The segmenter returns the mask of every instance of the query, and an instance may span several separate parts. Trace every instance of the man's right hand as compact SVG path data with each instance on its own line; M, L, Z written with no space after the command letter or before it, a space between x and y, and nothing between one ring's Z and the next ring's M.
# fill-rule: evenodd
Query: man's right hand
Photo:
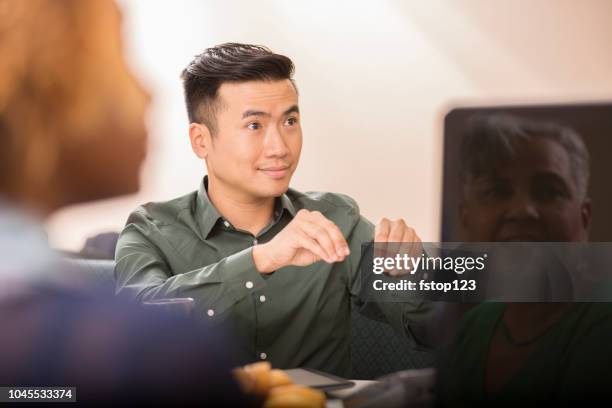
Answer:
M253 251L253 257L255 265L258 271L263 274L271 273L282 267L289 266L306 266L321 260L330 263L341 262L349 255L350 251L346 240L337 226L319 212L302 209L288 225L269 242L254 246Z

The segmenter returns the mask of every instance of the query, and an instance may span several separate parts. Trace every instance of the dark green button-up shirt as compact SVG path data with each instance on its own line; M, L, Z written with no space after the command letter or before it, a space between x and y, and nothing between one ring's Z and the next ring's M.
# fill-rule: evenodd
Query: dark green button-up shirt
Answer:
M343 376L350 376L350 315L352 306L371 317L386 321L409 340L414 341L413 330L424 324L430 313L429 305L420 301L409 303L373 303L359 298L361 245L373 240L374 225L360 215L356 202L345 195L326 193L301 193L290 189L277 200L273 221L256 236L235 228L217 211L208 198L205 178L199 190L167 202L145 204L131 214L119 239L116 255L117 293L125 293L139 300L176 297L191 297L195 299L195 315L212 323L229 322L253 359L267 359L277 368L309 367ZM253 245L268 242L288 224L299 210L319 211L338 226L350 246L351 254L342 262L330 264L321 261L306 267L284 267L266 276L256 270L252 256Z

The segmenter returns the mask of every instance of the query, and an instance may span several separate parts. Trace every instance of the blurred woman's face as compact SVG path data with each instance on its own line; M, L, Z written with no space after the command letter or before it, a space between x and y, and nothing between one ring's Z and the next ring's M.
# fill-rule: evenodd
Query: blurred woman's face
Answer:
M61 178L66 204L106 198L136 192L139 187L139 173L146 151L147 133L144 120L150 97L130 71L124 59L120 29L121 15L112 1L101 0L90 3L91 10L88 11L89 25L82 38L85 66L79 71L82 78L76 79L75 84L85 88L81 102L74 109L77 125L67 131L75 133L67 137L59 148L59 162L55 177Z
M509 163L501 164L488 175L480 176L471 181L470 191L461 209L462 224L465 239L469 241L496 242L504 241L551 242L571 242L588 240L588 233L591 217L590 201L580 196L578 187L572 172L570 157L566 150L557 142L541 138L535 138L517 148L515 157Z

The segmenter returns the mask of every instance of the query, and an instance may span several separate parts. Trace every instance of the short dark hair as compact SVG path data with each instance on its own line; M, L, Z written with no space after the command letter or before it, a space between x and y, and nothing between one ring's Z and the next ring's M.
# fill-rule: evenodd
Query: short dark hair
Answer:
M228 82L243 82L255 80L269 81L289 79L293 83L294 64L288 57L274 53L266 47L257 45L234 43L225 43L207 49L192 60L182 72L181 77L183 81L184 93L188 116L190 123L203 123L208 127L212 134L216 134L217 128L215 116L220 106L217 93L221 85Z
M516 151L519 145L536 137L549 139L557 143L565 149L570 160L571 169L578 192L581 198L585 198L588 191L590 159L588 150L582 138L576 131L569 127L555 122L532 120L508 114L498 113L496 114L477 114L469 119L467 129L463 136L460 149L461 165L460 174L465 186L470 178L486 174L494 169L497 164L509 162L515 158Z

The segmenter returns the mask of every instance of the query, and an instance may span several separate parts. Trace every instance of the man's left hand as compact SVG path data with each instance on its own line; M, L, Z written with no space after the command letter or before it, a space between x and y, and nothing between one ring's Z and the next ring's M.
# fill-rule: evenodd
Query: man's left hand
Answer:
M413 228L409 227L403 219L393 220L393 221L383 217L376 225L375 229L374 244L375 256L394 257L398 254L402 255L406 254L411 257L419 257L423 252L422 244L419 237ZM389 275L396 276L406 274L410 272L406 270L395 270L387 271Z

